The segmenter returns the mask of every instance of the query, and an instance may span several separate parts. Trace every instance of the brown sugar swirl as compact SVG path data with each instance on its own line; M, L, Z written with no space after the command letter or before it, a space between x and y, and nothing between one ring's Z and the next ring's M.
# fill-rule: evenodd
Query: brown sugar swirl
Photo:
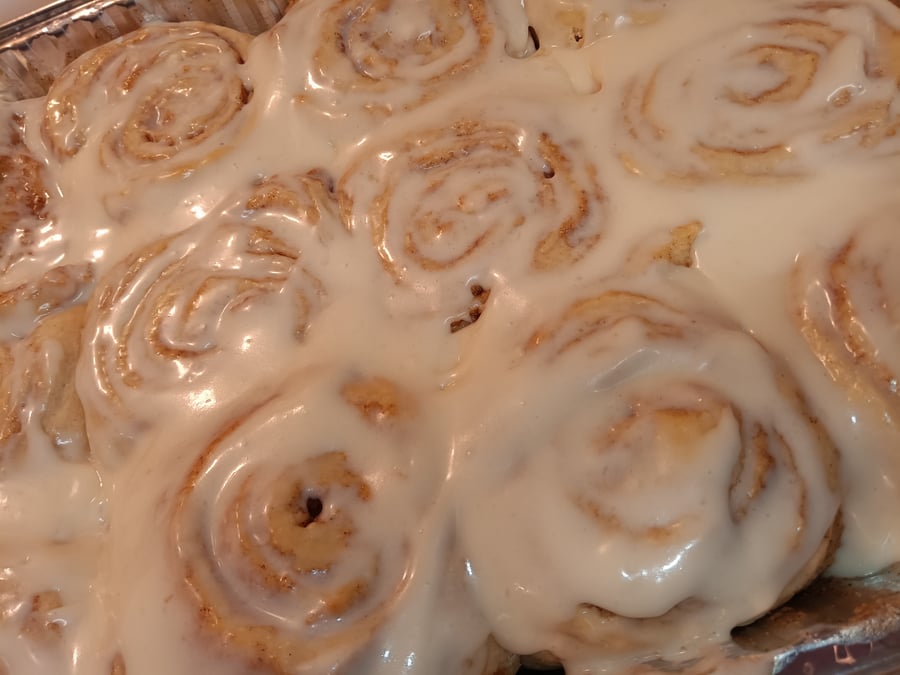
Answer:
M241 73L250 37L233 30L196 21L176 24L152 24L90 52L71 63L52 86L46 100L41 134L52 153L62 161L86 151L98 152L100 163L113 173L125 172L128 176L156 178L187 173L229 151L236 133L249 121L245 108L253 93Z
M900 393L897 386L900 375L900 274L894 261L900 253L900 231L896 215L889 207L885 212L862 217L831 243L800 254L789 278L788 310L800 335L799 346L807 348L811 372L819 378L813 393L823 402L830 403L836 411L827 421L840 430L842 422L850 427L841 440L843 474L847 484L845 544L834 563L836 574L857 574L863 564L874 570L893 562L898 554L897 537L886 535L900 502L900 486L892 478L900 464ZM857 543L873 541L878 545L866 547ZM866 553L854 552L854 545Z
M354 110L382 117L411 108L435 96L441 89L473 72L496 49L502 50L502 40L498 41L489 4L483 0L382 0L362 4L354 0L311 0L294 7L273 32L290 62L308 64L309 72L304 91L296 94L295 101L300 104L312 104L332 118L348 118Z
M365 649L401 604L414 567L414 549L409 537L440 474L422 466L412 474L423 450L407 427L415 412L412 396L388 377L335 377L300 374L296 381L313 382L280 395L228 426L197 459L179 492L173 515L173 539L179 574L188 592L184 600L196 606L202 635L246 662L276 673L335 672Z
M673 181L723 180L734 181L768 181L810 173L821 158L833 155L862 158L900 153L897 104L900 69L896 56L900 30L877 0L851 0L844 2L788 2L776 9L766 6L759 20L736 24L733 29L684 45L655 67L629 81L625 87L620 123L623 139L616 144L623 166L632 173Z
M310 264L318 242L314 228L271 210L245 219L216 213L184 233L144 246L113 268L96 289L86 328L86 353L81 362L81 393L93 432L103 434L111 448L128 446L126 439L155 420L141 416L147 396L170 402L175 415L202 415L241 395L223 379L240 372L245 388L276 374L279 360L271 355L287 353L302 344L308 328L325 299L327 291Z
M532 333L509 380L501 384L510 406L500 406L489 432L473 443L464 478L480 485L470 503L489 500L491 508L464 508L463 529L471 565L480 580L484 605L500 645L520 654L542 653L542 660L573 666L586 655L612 666L652 655L675 662L690 659L709 645L727 642L732 628L754 620L804 587L828 565L840 540L838 457L830 438L812 415L789 372L758 343L705 300L690 269L663 274L656 267L639 279L621 279L586 292Z
M900 254L900 221L891 213L864 221L834 250L826 250L800 257L794 271L794 310L798 325L810 348L835 382L850 396L871 404L883 419L900 429L900 288L900 273L895 262Z
M395 143L367 150L338 182L338 194L345 223L356 235L369 236L384 268L412 299L407 299L416 312L435 314L449 323L477 319L496 273L509 278L555 271L576 264L598 243L605 229L605 197L595 167L578 141L551 129L551 124L542 122L540 108L531 108L524 102L505 118L490 114L451 118L445 127L414 130Z

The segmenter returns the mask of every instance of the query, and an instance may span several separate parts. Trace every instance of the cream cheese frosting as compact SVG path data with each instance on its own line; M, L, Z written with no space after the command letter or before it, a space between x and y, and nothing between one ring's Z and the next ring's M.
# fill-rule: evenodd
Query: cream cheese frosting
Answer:
M520 655L576 673L628 672L697 659L729 673L742 666L729 645L730 630L764 615L822 573L863 576L900 560L900 284L896 268L900 230L895 184L900 174L900 9L886 0L433 0L298 0L274 28L256 37L195 22L151 25L76 59L40 99L2 104L9 136L2 149L0 325L0 672L16 674L299 673L495 675L514 672Z

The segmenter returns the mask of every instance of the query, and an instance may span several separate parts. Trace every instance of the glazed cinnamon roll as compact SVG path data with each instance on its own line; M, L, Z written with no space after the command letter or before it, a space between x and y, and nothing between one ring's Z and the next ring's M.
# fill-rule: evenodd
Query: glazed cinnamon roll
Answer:
M71 543L95 537L103 528L104 496L100 479L90 460L92 455L82 406L75 390L75 367L80 349L85 307L77 306L44 318L27 339L0 347L0 488L4 505L0 512L0 567L10 574L31 563L39 548L50 557L48 561L33 563L35 568L51 563L64 570L69 561L65 552ZM15 612L24 622L18 627L45 645L54 646L66 623L66 608L56 621L46 618L68 600L58 598L61 585L36 586L24 597L17 597ZM6 610L0 609L0 654L6 655L3 638L3 614ZM35 605L26 618L22 602ZM67 579L72 576L58 569L54 572Z
M795 315L800 329L810 348L832 378L848 395L859 398L880 411L880 417L900 427L900 343L897 336L900 323L900 274L894 262L900 254L900 232L895 215L891 214L875 218L860 225L837 249L801 256L794 272Z
M52 455L66 461L86 461L89 451L82 406L75 390L75 366L80 351L85 312L84 306L77 306L43 319L27 339L4 349L0 362L0 384L4 392L0 407L0 470L22 463L26 453L50 450ZM45 443L38 443L39 432Z
M4 120L0 138L0 238L0 272L6 274L23 257L35 254L35 247L48 244L40 236L41 227L49 224L48 204L50 199L44 168L33 156L25 145L22 137L24 116L11 110L0 110L0 120Z
M302 70L307 78L295 99L301 105L313 105L330 117L346 118L355 110L381 117L416 106L432 98L445 87L471 73L494 52L503 49L502 40L498 40L489 4L483 0L382 0L378 2L360 2L356 0L313 0L294 7L274 30L289 63L305 65Z
M470 491L461 509L463 538L485 611L502 646L522 654L542 652L578 670L655 658L682 662L709 646L728 642L731 629L759 617L806 585L827 566L840 539L838 458L831 441L810 410L788 370L758 342L714 308L690 269L664 273L655 267L639 279L622 278L586 293L534 330L502 386L508 406L498 406L484 433L472 441L458 478Z
M84 300L89 293L92 280L91 266L86 263L58 264L66 251L65 235L60 230L52 212L51 186L45 167L34 156L24 142L24 115L12 108L1 107L0 112L0 279L0 340L7 341L26 336L42 316Z
M176 416L217 414L256 382L260 385L279 371L279 363L301 343L325 298L325 289L316 272L310 269L311 251L319 244L311 228L298 226L296 219L214 215L180 235L163 239L137 251L112 269L98 286L92 300L86 328L86 353L80 364L80 389L92 433L104 435L104 446L113 452L102 460L114 463L117 450L129 444L127 440L154 420L143 414L149 396Z
M459 117L443 127L418 130L393 143L366 151L339 181L338 192L343 218L349 229L370 239L385 269L409 297L402 298L417 310L446 320L452 331L476 320L483 309L495 274L513 278L555 271L576 264L599 242L605 229L605 196L595 168L578 140L551 128L550 122L541 118L542 109L522 103L504 117L489 113Z
M897 107L900 67L894 54L900 29L894 9L880 0L850 0L846 1L763 3L747 9L752 18L718 34L684 44L651 69L631 79L625 87L620 124L623 139L616 144L623 166L633 173L671 181L727 180L758 181L800 176L813 171L823 156L874 157L899 153L898 131L900 124Z
M152 24L87 53L72 63L54 83L47 96L41 130L45 143L57 158L64 161L86 151L99 153L100 163L114 175L151 179L188 173L228 152L248 122L247 104L253 94L241 71L250 37L227 28L196 22L172 24Z
M337 378L306 372L292 379L299 383L228 425L194 462L179 491L172 516L177 573L189 592L184 597L195 608L204 638L223 645L229 655L275 673L334 672L352 661L364 671L359 659L385 659L373 637L388 638L392 617L399 611L416 568L416 542L410 537L426 510L443 471L415 427L418 415L414 396L389 377L360 375Z

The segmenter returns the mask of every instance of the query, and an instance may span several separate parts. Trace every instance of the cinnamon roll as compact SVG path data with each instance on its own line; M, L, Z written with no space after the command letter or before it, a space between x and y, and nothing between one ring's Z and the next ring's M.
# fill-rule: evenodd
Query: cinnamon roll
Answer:
M885 215L861 224L836 250L801 256L794 273L795 309L798 325L810 348L832 378L848 395L857 397L876 408L880 417L900 428L900 302L900 274L894 262L900 254L900 232L894 215Z
M0 110L0 120L5 121L0 136L0 273L6 275L15 264L24 257L33 256L37 247L47 245L45 238L41 236L41 230L50 224L48 205L50 198L44 168L26 147L22 137L24 116L14 111Z
M624 167L635 174L673 181L725 180L734 181L764 181L801 176L812 171L824 156L873 157L900 153L900 116L897 111L899 68L895 54L900 27L892 8L879 0L805 2L801 0L772 5L768 3L746 10L750 18L721 33L686 43L644 73L630 79L625 87L620 124L623 139L616 145Z
M77 306L44 318L27 339L0 347L0 492L3 507L0 511L0 569L12 565L5 557L52 542L61 552L66 544L98 533L103 527L104 497L100 478L91 461L92 455L82 406L75 390L75 367L80 349L85 307ZM28 620L32 631L44 635L41 622L50 596L36 599L35 618ZM55 591L56 586L34 591Z
M472 440L459 479L475 490L461 507L463 539L483 605L501 645L522 654L544 652L579 670L587 663L605 667L643 659L685 660L729 639L730 630L771 610L815 578L829 563L841 536L837 452L782 363L714 307L689 269L664 273L655 267L639 280L622 278L585 294L533 331L502 388L509 405L493 412L485 433Z
M846 493L844 545L836 558L833 572L842 575L859 575L892 563L900 553L900 529L894 516L900 505L900 457L895 449L900 446L900 401L897 384L900 373L900 351L897 338L900 327L900 279L892 261L900 252L896 216L888 209L885 214L862 218L840 238L799 255L790 278L790 311L802 340L798 340L802 356L810 362L810 379L814 378L816 403L835 411L828 420L840 442L843 475L847 485Z
M27 339L5 349L0 361L0 381L4 394L0 404L0 472L22 462L27 452L50 450L52 455L64 461L84 461L90 456L82 407L75 390L75 366L80 350L85 311L84 306L77 306L44 318ZM47 441L43 445L37 442L37 432Z
M366 151L339 180L338 195L344 220L350 230L370 238L383 267L405 293L400 297L416 311L446 319L451 328L466 326L480 316L495 275L511 278L552 272L576 264L599 242L605 229L606 199L595 167L577 139L551 129L540 108L521 103L506 118L490 113L457 117L446 126L412 131L404 139Z
M284 391L227 426L197 457L181 487L173 511L173 541L178 570L207 640L222 644L232 656L274 672L330 672L363 658L389 658L371 647L374 636L389 631L390 620L402 604L415 570L416 544L411 538L442 476L415 424L418 417L414 396L391 378L353 375L337 378L306 372L292 379L303 384Z
M532 664L579 673L712 672L771 657L767 615L808 618L806 586L823 574L868 575L900 560L900 314L896 198L886 197L900 173L900 8L887 0L178 0L178 15L275 24L256 37L196 21L148 24L64 65L45 98L0 104L0 675L261 675L511 675ZM118 1L58 35L35 35L3 58L0 71L45 72L112 25L122 31L152 17L156 0ZM48 68L22 63L27 52Z
M274 31L289 62L304 64L304 90L294 97L297 104L314 106L332 118L346 118L355 110L381 117L414 107L432 98L442 89L471 73L494 51L503 49L502 41L496 39L496 30L489 4L483 0L381 0L377 2L360 2L356 0L314 0L294 6Z
M184 233L158 241L137 251L112 269L95 290L86 327L86 354L80 363L80 389L92 433L104 435L104 446L113 452L102 460L114 463L118 450L157 416L144 414L149 396L177 417L218 414L255 383L260 385L279 372L279 363L301 343L325 298L325 287L309 264L319 243L310 227L298 227L297 218L212 216Z
M253 91L240 72L251 37L233 30L196 21L173 24L152 24L89 52L73 62L53 84L47 96L41 130L46 145L61 162L88 150L99 153L101 164L113 175L152 179L188 173L230 151L248 120L247 104Z
M24 115L12 108L0 110L0 278L0 341L8 341L26 336L41 317L81 301L89 293L92 280L91 266L86 263L58 264L65 254L67 244L52 212L51 186L45 166L37 160L24 141Z

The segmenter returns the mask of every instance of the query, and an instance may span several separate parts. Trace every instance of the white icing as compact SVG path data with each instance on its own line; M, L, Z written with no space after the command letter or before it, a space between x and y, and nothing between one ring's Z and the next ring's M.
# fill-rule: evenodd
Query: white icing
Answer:
M816 552L840 509L845 527L831 572L865 575L900 559L900 398L900 280L897 276L900 100L896 56L900 11L886 0L792 1L519 0L370 3L364 13L345 0L304 0L267 34L237 40L237 60L215 35L190 25L79 63L95 80L69 70L45 99L14 104L26 116L25 145L42 165L50 199L33 250L2 250L3 290L24 287L0 317L14 373L25 373L23 345L39 316L77 302L89 306L75 381L87 422L86 439L47 438L39 396L13 413L27 442L23 459L0 464L0 665L13 674L111 674L119 658L130 675L255 672L254 662L275 672L485 675L494 639L512 653L554 652L573 673L625 670L642 658L717 658L733 627L768 611ZM327 572L298 569L268 529L277 487L336 452L354 481L328 493L317 522L351 522L348 548ZM173 156L134 158L122 152L126 123L143 111L172 134ZM194 145L207 128L179 123L205 114L230 81L250 93L232 118ZM699 223L690 270L649 260L675 227ZM773 463L757 496L751 475L735 471L759 423ZM33 598L50 590L62 601L47 614L60 635L47 643L23 633ZM62 264L84 272L66 295L46 301L36 290L45 271ZM616 292L644 295L664 304L623 304L567 315L577 302ZM707 410L684 445L666 420L678 409ZM58 371L61 350L51 342L37 353L49 378ZM359 600L322 607L361 578ZM72 461L66 449L87 440L91 457ZM346 388L356 382L375 387L354 404ZM158 83L171 87L163 103L148 104ZM833 482L829 437L837 450L839 482ZM849 320L837 316L845 295L853 307ZM618 614L611 625L586 604ZM65 98L73 80L86 91ZM543 38L535 52L527 26ZM13 442L0 437L0 461Z

